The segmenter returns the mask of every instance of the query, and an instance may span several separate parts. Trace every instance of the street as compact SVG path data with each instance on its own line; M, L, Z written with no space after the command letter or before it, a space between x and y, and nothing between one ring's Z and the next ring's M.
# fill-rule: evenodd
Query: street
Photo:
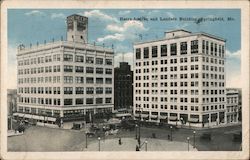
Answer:
M19 136L12 137L8 137L8 150L11 151L79 151L85 148L86 143L85 138L85 131L55 129L51 128L35 126L29 126L25 131L23 135ZM202 130L196 130L195 139L195 145L198 151L240 151L241 142L233 142L233 132L237 131L241 131L241 125L239 126L233 126L221 128L213 128ZM141 139L152 138L153 132L155 135L155 139L159 140L160 139L169 141L167 136L171 133L169 128L159 128L155 127L151 128L141 127ZM187 137L191 138L190 139L190 144L194 146L193 130L181 128L172 130L173 141L182 142L187 143ZM111 135L105 136L105 139L112 139L120 137L123 138L131 138L135 139L135 131L120 130L117 135ZM205 140L200 139L200 136L204 133L211 133L211 141ZM88 145L98 142L97 136L88 138ZM104 135L100 135L102 140Z

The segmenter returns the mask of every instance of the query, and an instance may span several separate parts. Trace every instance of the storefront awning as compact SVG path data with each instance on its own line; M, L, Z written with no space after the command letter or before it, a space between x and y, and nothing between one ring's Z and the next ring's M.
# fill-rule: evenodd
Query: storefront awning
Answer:
M199 122L199 118L189 118L188 122L189 121L190 122L194 122L195 123Z
M170 116L169 119L171 121L176 121L177 120L177 116Z
M157 118L159 116L157 115L151 115L151 118Z
M162 115L161 114L160 119L167 119L168 116L164 116Z
M143 118L146 118L150 115L146 114L141 114L142 119Z

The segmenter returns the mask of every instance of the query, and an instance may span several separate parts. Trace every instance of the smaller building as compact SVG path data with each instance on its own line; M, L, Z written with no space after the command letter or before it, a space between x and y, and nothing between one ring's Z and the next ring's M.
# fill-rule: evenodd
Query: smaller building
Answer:
M226 121L228 123L235 123L239 122L240 106L239 101L240 103L239 96L240 91L239 89L231 88L227 88L226 91Z
M131 66L127 63L129 62L120 62L120 66L115 68L114 73L114 109L118 111L123 110L123 111L125 110L129 112L130 111L132 111L133 101L133 85L132 87L133 79L133 73L131 70Z
M11 119L13 115L13 112L16 112L17 106L17 90L15 89L8 89L7 92L7 106L8 122L8 130L11 130L12 128L12 121Z

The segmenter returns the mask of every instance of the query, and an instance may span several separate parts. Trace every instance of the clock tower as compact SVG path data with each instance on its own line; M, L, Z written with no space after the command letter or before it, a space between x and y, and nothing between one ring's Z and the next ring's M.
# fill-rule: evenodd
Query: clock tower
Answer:
M70 41L85 43L88 43L88 18L86 17L74 14L75 15L68 16L67 19L67 40Z

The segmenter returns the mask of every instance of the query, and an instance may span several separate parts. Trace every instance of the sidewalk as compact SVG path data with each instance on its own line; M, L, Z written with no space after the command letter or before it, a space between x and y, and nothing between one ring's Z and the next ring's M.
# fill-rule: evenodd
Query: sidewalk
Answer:
M214 126L216 125L212 126L207 127L209 126L207 126L202 128L200 127L195 127L191 126L193 127L185 126L184 125L182 126L178 125L177 128L191 129L200 130L206 130L210 129L214 128L212 129L217 128L223 128L233 126L239 126L243 124L240 122L238 123L230 123L218 125Z
M122 144L120 146L119 143L119 138L115 138L113 139L105 139L107 140L101 139L100 142L100 150L103 151L134 151L136 150L137 140L132 138L122 138L121 140ZM187 143L172 141L156 139L149 138L148 140L147 138L147 151L188 151L188 145ZM88 145L88 148L83 148L84 151L98 151L99 147L99 143L98 140ZM144 143L146 139L142 137L141 142L143 145L140 151L146 151L146 144ZM197 149L195 148L193 148L193 146L189 144L189 150L192 151L197 151Z
M15 133L15 130L8 130L7 135L9 137L16 136L23 135L23 132L20 132L20 134L17 130Z

